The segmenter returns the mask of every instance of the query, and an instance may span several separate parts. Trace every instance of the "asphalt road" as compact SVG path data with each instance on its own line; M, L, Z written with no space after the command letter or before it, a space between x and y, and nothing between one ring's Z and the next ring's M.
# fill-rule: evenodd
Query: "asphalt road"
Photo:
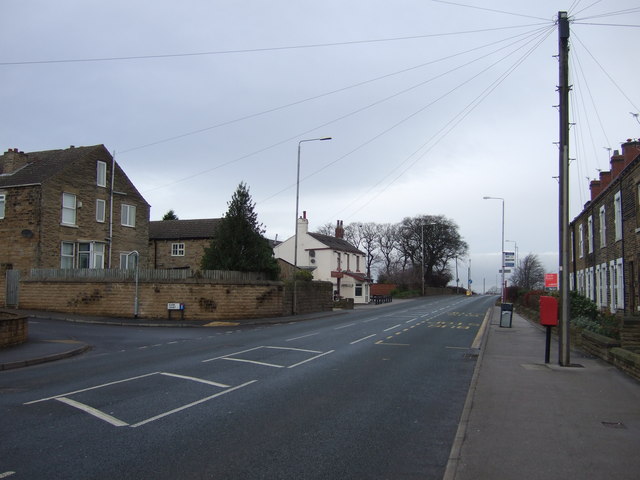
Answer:
M40 322L31 328L55 330L95 345L91 352L71 359L0 373L0 478L129 479L442 479L476 360L470 347L493 297L434 297L310 321L249 328L139 328Z

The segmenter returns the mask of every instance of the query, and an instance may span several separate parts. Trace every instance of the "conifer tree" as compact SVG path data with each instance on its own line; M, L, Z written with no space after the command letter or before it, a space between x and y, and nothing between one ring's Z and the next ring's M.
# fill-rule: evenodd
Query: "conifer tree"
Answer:
M234 193L231 200L228 204L228 210L220 222L209 247L205 249L201 265L202 270L227 270L251 272L262 272L267 274L270 279L277 279L279 272L279 268L267 239L263 237L264 230L263 225L258 222L257 215L254 210L255 204L252 200L247 185L241 182Z

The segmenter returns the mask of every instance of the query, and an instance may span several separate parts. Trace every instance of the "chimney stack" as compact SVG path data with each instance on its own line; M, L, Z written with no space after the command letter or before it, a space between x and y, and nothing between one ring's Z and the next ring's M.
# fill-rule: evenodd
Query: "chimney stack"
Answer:
M10 149L1 156L0 157L0 174L10 174L18 170L28 164L28 155L21 151L16 148L14 149Z
M338 219L337 224L335 231L335 237L341 239L345 238L344 237L344 234L343 221Z

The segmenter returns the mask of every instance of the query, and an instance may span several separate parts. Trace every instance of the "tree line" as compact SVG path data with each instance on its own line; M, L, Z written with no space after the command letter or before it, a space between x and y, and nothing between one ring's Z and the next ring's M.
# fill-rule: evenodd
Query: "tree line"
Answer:
M398 223L353 222L345 226L345 239L366 254L366 273L371 279L376 276L379 283L394 283L416 289L422 282L422 273L424 269L425 286L444 287L454 278L450 263L457 257L465 257L468 252L468 246L461 236L456 222L441 215L420 215L413 217L407 217ZM335 228L330 222L318 228L317 233L333 236Z

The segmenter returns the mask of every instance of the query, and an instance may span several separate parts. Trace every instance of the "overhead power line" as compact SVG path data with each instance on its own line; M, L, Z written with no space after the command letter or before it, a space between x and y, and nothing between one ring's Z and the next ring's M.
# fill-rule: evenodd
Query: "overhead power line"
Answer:
M0 62L0 66L38 65L53 64L80 63L142 60L187 57L255 53L314 48L318 48L375 43L402 41L438 37L461 35L494 31L538 26L542 24L531 24L527 25L521 25L462 31L409 36L361 40L287 46L244 49L210 51L167 54L141 55L83 58L38 60L26 61L10 61Z

